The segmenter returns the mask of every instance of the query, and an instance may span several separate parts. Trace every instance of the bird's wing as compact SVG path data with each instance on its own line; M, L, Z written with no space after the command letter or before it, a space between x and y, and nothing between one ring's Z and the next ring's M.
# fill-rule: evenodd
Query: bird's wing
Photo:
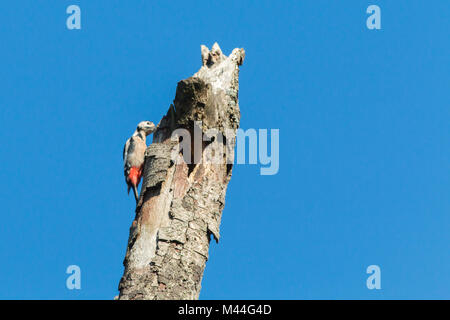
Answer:
M140 141L136 136L132 136L132 137L128 139L125 145L124 150L124 167L125 175L129 175L128 174L131 167L131 157L133 157L136 150Z
M135 148L135 143L133 137L132 137L128 139L124 147L123 151L124 171L125 179L127 180L131 166L131 165L129 162L129 158L132 154Z
M128 139L125 144L123 150L123 156L124 166L128 155L128 151L130 144L130 139Z

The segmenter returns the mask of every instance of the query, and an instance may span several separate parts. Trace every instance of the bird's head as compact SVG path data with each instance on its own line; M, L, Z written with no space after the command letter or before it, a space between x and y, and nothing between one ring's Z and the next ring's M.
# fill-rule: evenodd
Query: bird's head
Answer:
M153 122L149 121L143 121L139 123L137 127L137 131L144 131L146 135L148 135L152 133L156 130L156 127Z

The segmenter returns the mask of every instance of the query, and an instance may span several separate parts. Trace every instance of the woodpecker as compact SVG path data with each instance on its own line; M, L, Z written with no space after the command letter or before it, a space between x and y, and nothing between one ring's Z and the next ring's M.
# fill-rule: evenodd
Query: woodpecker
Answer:
M146 143L146 137L156 130L156 126L151 121L143 121L138 124L137 128L131 137L127 140L123 150L124 170L125 180L128 187L128 195L131 187L133 190L136 202L137 203L139 197L137 187L139 185L142 174L143 166L145 157Z

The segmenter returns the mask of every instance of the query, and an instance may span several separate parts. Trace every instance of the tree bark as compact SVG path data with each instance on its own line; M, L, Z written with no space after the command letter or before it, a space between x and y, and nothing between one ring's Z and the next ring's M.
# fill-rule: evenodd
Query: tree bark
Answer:
M161 120L153 138L153 143L147 148L142 185L135 218L131 225L126 255L124 261L125 270L119 284L119 299L198 299L205 265L208 259L209 243L212 235L217 242L220 238L219 230L227 186L231 177L236 133L239 126L240 114L238 103L238 86L239 68L245 57L244 49L234 49L229 57L224 56L216 42L210 51L207 47L201 45L202 66L198 72L191 77L178 83L175 98L167 113ZM179 149L179 138L172 133L177 129L185 129L195 136L199 130L205 138L198 143L198 136L190 140L191 154ZM217 129L225 139L212 138L207 142L209 129ZM215 162L208 161L210 154L206 150L211 147L220 157L221 161ZM193 163L185 162L186 156L193 157Z

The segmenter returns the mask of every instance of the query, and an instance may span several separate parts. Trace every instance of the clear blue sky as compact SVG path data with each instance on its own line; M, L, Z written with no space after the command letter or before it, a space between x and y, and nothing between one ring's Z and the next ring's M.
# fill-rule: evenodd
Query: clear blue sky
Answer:
M7 1L0 6L0 141L1 145L0 194L2 217L0 236L0 298L53 299L112 299L116 294L134 208L133 196L127 196L122 171L122 146L140 120L159 121L173 100L177 81L191 76L200 66L200 44L212 45L217 40L226 55L235 47L244 47L247 54L240 80L241 128L280 128L280 172L275 176L261 176L257 165L236 165L228 190L221 228L221 243L212 245L203 281L201 299L311 299L450 298L450 184L449 111L450 1L224 1ZM366 28L366 7L372 3L381 6L383 30L371 31ZM77 3L82 10L82 29L70 31L66 28L66 6ZM67 265L80 265L82 273L82 289L70 291L65 286ZM367 265L381 266L381 291L366 289Z

